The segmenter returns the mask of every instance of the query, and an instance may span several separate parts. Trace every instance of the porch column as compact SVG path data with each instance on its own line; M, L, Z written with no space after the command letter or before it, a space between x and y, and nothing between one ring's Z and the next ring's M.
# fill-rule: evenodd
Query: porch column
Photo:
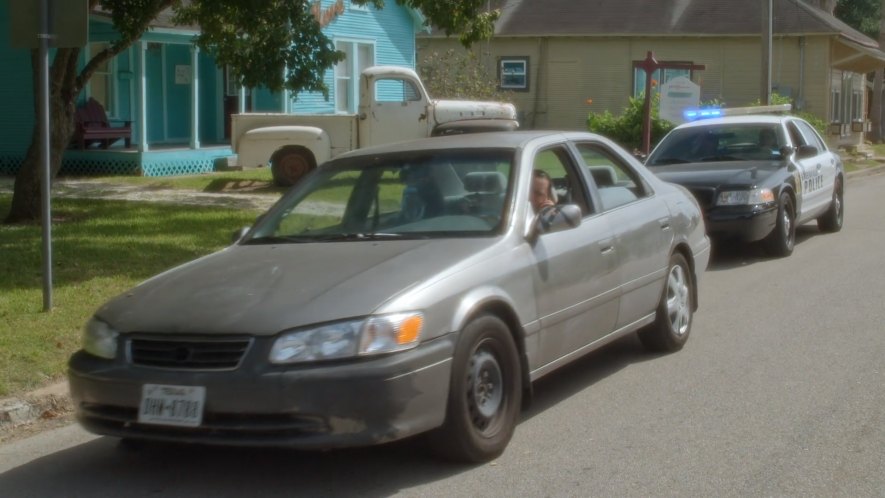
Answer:
M191 45L191 126L190 149L197 149L200 147L199 132L199 78L198 63L199 49L196 45Z
M147 84L146 65L146 60L147 42L141 41L138 46L139 73L137 89L138 123L138 151L145 152L149 150L147 138L147 107L146 88Z
M290 92L285 86L282 92L282 112L287 115L290 111ZM286 76L288 72L288 67L285 67L283 78L285 83Z
M240 85L239 87L239 97L238 114L242 114L246 112L246 90L244 86Z

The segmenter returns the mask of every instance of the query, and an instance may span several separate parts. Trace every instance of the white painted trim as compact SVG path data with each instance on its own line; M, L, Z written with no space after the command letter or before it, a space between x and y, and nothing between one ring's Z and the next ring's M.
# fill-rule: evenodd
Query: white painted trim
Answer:
M147 137L147 124L146 69L146 64L147 42L141 41L139 47L138 82L138 91L137 93L139 109L138 118L138 150L141 152L147 152L149 148Z
M199 68L198 64L199 54L199 47L192 45L190 50L191 60L191 112L191 126L190 149L200 149L199 128Z
M160 85L161 83L161 97L162 123L163 127L162 132L162 137L161 141L165 143L169 141L168 132L168 120L169 118L167 110L167 85L166 50L166 46L164 43L160 43L160 52L161 74Z

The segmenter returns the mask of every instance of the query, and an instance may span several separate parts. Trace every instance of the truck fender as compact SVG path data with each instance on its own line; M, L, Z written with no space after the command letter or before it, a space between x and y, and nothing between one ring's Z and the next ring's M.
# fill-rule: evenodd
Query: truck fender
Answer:
M248 168L266 166L274 153L286 146L300 146L310 151L315 160L315 164L320 164L331 158L331 141L329 135L320 128L308 126L271 126L252 129L246 132L240 139L238 147L238 165Z

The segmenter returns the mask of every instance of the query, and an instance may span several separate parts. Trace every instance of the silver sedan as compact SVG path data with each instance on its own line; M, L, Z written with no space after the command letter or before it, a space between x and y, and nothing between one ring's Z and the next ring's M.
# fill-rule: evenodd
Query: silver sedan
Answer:
M326 163L289 192L230 247L162 273L103 305L85 326L83 348L70 359L69 380L79 422L91 432L125 438L199 443L329 448L378 444L422 433L443 456L462 461L485 461L502 454L514 431L522 404L536 379L624 335L636 332L644 345L656 351L678 351L687 341L698 302L698 282L709 261L710 247L697 202L681 187L662 182L611 141L589 133L547 131L476 134L428 139L351 152Z

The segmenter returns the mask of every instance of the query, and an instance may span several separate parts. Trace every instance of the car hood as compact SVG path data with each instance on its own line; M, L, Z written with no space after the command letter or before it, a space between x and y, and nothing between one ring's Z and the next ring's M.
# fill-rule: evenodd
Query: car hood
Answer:
M194 333L270 335L289 328L370 314L391 298L442 273L494 243L495 239L455 239L343 242L250 246L242 245L234 246L170 270L148 280L104 305L96 315L121 332Z
M764 183L766 179L783 166L781 161L722 161L716 162L678 164L662 166L653 166L648 168L662 180L690 187L718 187L726 185L735 186L754 186Z

